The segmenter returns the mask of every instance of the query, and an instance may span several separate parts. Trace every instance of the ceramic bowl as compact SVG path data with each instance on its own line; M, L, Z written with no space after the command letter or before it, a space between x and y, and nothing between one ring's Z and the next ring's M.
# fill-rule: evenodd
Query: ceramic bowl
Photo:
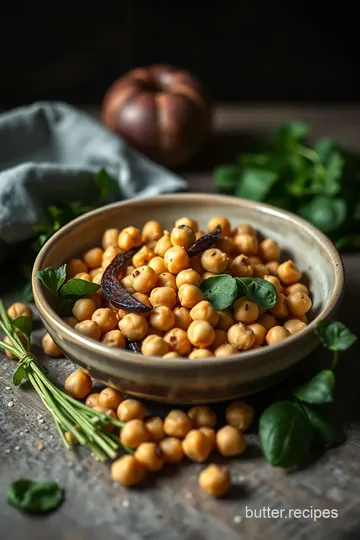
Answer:
M113 387L121 389L131 394L163 402L184 404L222 401L255 392L278 382L298 366L299 362L317 347L318 339L314 332L318 320L332 317L342 297L344 283L343 266L340 256L330 241L318 230L295 215L268 205L227 196L196 194L175 194L138 199L112 204L91 212L66 225L49 240L39 253L33 269L33 287L35 301L45 327L66 356L85 369L94 377ZM180 359L167 359L137 355L122 349L107 348L100 343L81 335L64 323L50 306L46 290L34 276L35 272L49 266L58 266L89 248L101 245L102 232L111 227L122 228L130 224L140 227L149 220L156 219L170 230L177 218L188 216L197 220L204 229L210 217L226 215L233 225L248 223L252 225L263 235L277 241L282 249L283 259L291 257L300 268L308 282L313 302L311 322L303 331L276 345L243 352L227 358L209 358L196 360Z

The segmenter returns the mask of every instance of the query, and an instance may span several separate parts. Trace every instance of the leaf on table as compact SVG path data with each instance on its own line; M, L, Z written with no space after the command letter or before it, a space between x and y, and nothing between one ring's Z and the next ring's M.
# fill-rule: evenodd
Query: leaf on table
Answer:
M211 277L204 280L200 283L200 288L204 294L204 298L214 305L216 310L223 310L230 306L237 296L237 284L234 278L226 274L220 274L220 275Z
M322 195L314 197L309 203L300 207L299 212L302 217L310 222L324 232L328 233L337 229L343 224L347 216L347 204L345 200L341 198L332 198Z
M20 364L16 369L13 374L13 383L15 386L19 386L21 384L23 380L27 379L27 372L25 367L21 364Z
M320 408L304 404L302 407L305 411L313 428L314 433L313 440L314 445L319 447L325 449L340 445L345 442L346 436L343 429L327 415L324 411L319 409Z
M19 479L8 486L6 493L6 497L8 504L20 510L37 513L44 513L56 509L63 501L63 490L59 487L57 483L48 481L36 482L26 479Z
M264 200L272 187L277 182L278 178L276 173L272 171L258 168L245 168L242 173L236 188L235 194L239 197L251 200L262 201Z
M296 398L303 402L311 404L323 404L331 402L333 399L333 394L335 386L335 377L333 371L329 370L323 370L318 373L309 381L300 386L293 392Z
M332 351L344 351L351 347L355 343L358 338L341 322L324 319L318 322L315 331L325 347Z

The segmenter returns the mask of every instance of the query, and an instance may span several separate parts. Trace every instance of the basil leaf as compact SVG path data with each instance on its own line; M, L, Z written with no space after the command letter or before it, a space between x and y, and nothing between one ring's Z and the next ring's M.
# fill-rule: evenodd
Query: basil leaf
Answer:
M223 310L230 306L237 296L237 284L235 279L226 274L220 274L220 275L211 277L204 280L200 283L200 288L204 294L204 298L214 305L216 310Z
M334 149L334 140L329 137L324 137L317 140L314 145L314 149L323 163L327 163L329 156L330 156Z
M66 264L58 268L49 267L37 272L34 276L41 281L45 287L47 287L51 292L53 296L54 300L57 300L58 292L64 283L66 279Z
M322 404L331 402L333 399L333 393L335 385L335 377L333 371L329 370L323 370L316 374L312 379L296 389L293 393L300 401L312 404Z
M278 178L277 174L271 170L253 168L249 168L243 170L238 184L237 185L235 193L238 197L258 201L263 201L266 197L273 185L277 182Z
M6 499L9 504L17 509L32 512L44 513L52 510L58 507L63 502L63 492L56 482L36 482L26 479L19 479L8 486L6 493Z
M60 292L61 296L73 296L82 297L91 294L95 293L100 287L100 286L94 283L85 280L74 278L68 281L61 287Z
M110 198L118 193L119 189L118 183L116 179L109 175L106 170L103 168L96 173L94 180L95 185L98 190L99 194L99 203L102 204L106 202Z
M303 122L295 121L290 121L280 126L275 135L275 147L276 147L282 150L290 151L294 151L300 141L301 141L308 135L309 131L309 126Z
M313 428L314 434L313 439L314 445L318 446L318 447L327 449L341 444L345 442L346 436L343 429L335 423L321 410L317 407L312 407L308 405L302 405L302 406L306 413Z
M275 306L277 298L277 293L275 288L273 284L266 280L259 278L253 278L239 277L235 278L238 288L238 297L242 294L246 296L253 301L259 306L267 309L271 309Z
M344 351L351 347L358 338L342 323L337 321L332 321L324 319L317 324L315 331L325 347L333 351Z
M220 191L230 191L234 190L239 180L241 173L241 168L236 165L225 165L216 168L214 172L214 178L215 188Z
M336 230L343 224L347 216L347 204L345 200L341 198L330 198L329 196L320 195L313 197L309 203L300 207L299 212L302 217L310 222L321 230L326 233Z
M32 330L32 322L30 318L23 316L21 316L11 321L12 326L14 327L27 337L29 340Z
M308 455L312 439L312 429L311 424L306 414L298 404L287 401L280 401L269 406L262 414L260 418L259 425L260 442L266 460L273 466L290 467L297 465L304 461Z
M13 374L13 382L15 386L19 386L21 384L23 380L27 378L27 372L25 366L22 364L20 364L16 369Z

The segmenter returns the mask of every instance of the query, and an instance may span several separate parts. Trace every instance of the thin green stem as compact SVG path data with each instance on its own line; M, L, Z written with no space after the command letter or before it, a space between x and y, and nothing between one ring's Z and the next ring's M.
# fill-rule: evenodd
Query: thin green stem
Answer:
M339 356L339 351L335 350L334 352L333 350L333 357L332 362L329 369L334 370L337 364Z

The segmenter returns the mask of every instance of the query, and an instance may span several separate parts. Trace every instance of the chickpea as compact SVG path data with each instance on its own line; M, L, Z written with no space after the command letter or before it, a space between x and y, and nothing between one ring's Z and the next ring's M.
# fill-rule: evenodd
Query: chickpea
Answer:
M123 319L128 313L127 311L122 309L118 309L117 313L117 317L119 321Z
M176 285L178 289L183 285L187 284L191 284L196 286L198 288L201 282L201 276L194 270L190 268L188 269L182 270L176 277Z
M188 358L192 360L197 360L197 359L214 357L214 353L209 349L203 348L196 348L198 349L193 349L193 351L189 354Z
M101 335L101 330L97 323L91 320L87 320L80 322L73 328L77 331L86 336L95 340L99 340L99 339Z
M104 251L102 257L102 262L100 266L103 267L104 267L104 259L106 259L108 260L107 264L113 260L121 251L119 247L115 246L108 246Z
M206 435L210 441L211 445L211 451L215 451L217 449L216 438L216 434L215 430L206 426L201 426L199 429L199 431Z
M234 401L227 406L225 414L226 420L229 425L234 427L243 431L247 430L252 424L255 413L253 407L252 407L243 401Z
M170 287L176 291L177 291L176 279L174 275L168 272L163 272L158 276L156 284L156 287Z
M123 396L121 392L115 389L109 387L105 387L100 393L98 399L98 405L107 409L113 409L113 410L117 409L120 404L123 400Z
M111 468L111 476L112 480L118 482L126 487L130 487L140 483L144 479L145 473L145 469L143 465L132 455L124 455L117 459L112 463Z
M80 279L91 282L92 280L90 274L86 273L79 273L74 276L74 278L79 279Z
M102 259L104 251L100 247L96 247L87 251L83 256L83 260L87 267L91 270L95 268L100 267L102 263Z
M272 284L275 288L278 294L279 293L281 292L281 284L279 280L276 276L270 275L264 275L264 279Z
M307 313L311 309L312 303L311 299L306 294L299 291L292 292L287 298L287 304L292 314L297 315L303 315Z
M150 308L152 308L149 298L147 295L139 292L137 292L133 294L133 297L140 301L142 303L146 306ZM143 314L145 315L143 316L148 317L150 313L148 312Z
M174 350L181 356L188 356L192 348L186 332L180 328L174 327L169 331L165 334L164 339L170 346Z
M93 278L92 277L92 282L98 285L101 285L102 277L103 273L102 271L100 272Z
M251 265L253 266L257 265L262 264L262 261L260 257L258 256L252 255L254 256L249 256L248 259Z
M281 264L280 264L277 270L277 275L281 281L285 285L291 285L301 280L301 273L300 271L292 260L289 260Z
M247 327L240 322L230 327L227 334L228 342L234 347L239 350L247 350L251 348L255 340L255 336L251 329Z
M165 433L163 427L163 420L159 417L151 417L145 421L146 426L150 434L150 441L157 442L158 442L164 439L165 435Z
M191 420L192 426L194 428L207 427L211 428L215 426L217 420L215 412L211 408L207 406L194 406L188 411L188 415Z
M253 267L248 257L244 255L239 255L234 258L230 265L230 269L233 276L238 277L252 277L253 273Z
M217 357L227 357L235 354L238 352L237 349L228 343L222 345L215 349L214 353L216 358Z
M308 297L309 295L309 289L304 284L300 283L296 283L287 287L286 286L285 292L284 290L286 296L288 296L293 293L296 292L300 292L306 294Z
M65 439L71 444L77 444L78 442L77 438L69 431L65 432Z
M196 239L195 234L192 228L186 225L181 225L172 229L170 239L173 246L181 246L186 249L187 249L194 243Z
M229 256L234 252L235 246L234 242L232 238L228 236L224 236L226 237L221 238L216 241L216 248L223 252L228 256Z
M156 335L151 335L146 337L142 343L141 347L141 351L143 355L156 356L162 356L168 352L169 352L169 346L167 342L163 338Z
M279 262L277 261L271 261L267 263L266 262L266 266L268 270L268 273L272 275L277 275L277 270L279 266Z
M190 260L190 267L194 270L201 276L204 270L201 264L201 255L197 255L199 256L192 257Z
M217 446L219 453L225 457L230 457L242 454L244 452L246 444L245 439L243 433L236 428L230 425L226 425L217 432L216 438Z
M119 321L118 325L120 330L125 338L134 341L139 341L146 335L148 328L148 324L144 316L136 313L128 313L124 318Z
M268 272L268 271L267 267L263 264L255 264L253 267L253 276L259 278L264 279L264 277Z
M173 247L170 239L170 235L168 234L164 234L157 242L154 248L154 250L155 254L161 257L164 257L166 252Z
M271 314L280 319L288 317L289 311L286 297L282 293L278 293L280 294L277 294L277 300L275 305L271 310Z
M96 309L100 308L100 307L102 303L102 298L103 298L101 290L98 290L97 292L92 295L91 295L90 299L95 303Z
M90 320L92 316L96 309L96 305L94 301L89 298L82 298L77 300L74 305L72 311L73 315L77 320L81 322L81 321Z
M226 467L213 464L211 464L199 474L199 485L201 488L212 496L216 497L220 497L226 494L230 490L231 484L231 480L229 471Z
M306 324L308 324L308 316L307 318L306 314L297 316L290 313L288 317L287 316L287 320L293 320L295 319L305 323Z
M190 312L190 317L194 320L200 320L207 321L211 326L216 326L219 319L219 314L211 303L207 301L203 300L195 305Z
M234 235L234 236L243 234L247 234L256 236L256 232L254 228L249 224L240 224L236 229Z
M51 336L47 333L43 336L42 341L42 348L46 355L55 358L61 357L63 355L61 350L54 341Z
M259 244L257 238L251 234L247 234L237 234L234 238L234 242L236 247L242 254L249 255L256 255L258 252Z
M81 370L76 370L70 375L66 378L64 386L66 391L73 397L77 399L82 399L90 393L92 385L91 377L88 374Z
M142 442L137 448L135 452L135 457L139 463L141 463L148 471L155 472L161 470L164 465L164 460L163 462L161 451L159 447L156 443L152 442Z
M228 256L217 248L213 248L207 250L202 253L201 259L201 263L203 267L206 271L211 272L215 274L220 274L224 272L228 266L229 260Z
M254 344L254 345L259 346L263 345L266 337L267 331L264 326L258 323L254 323L247 326L253 331L255 337Z
M264 239L260 244L259 248L259 252L262 259L267 262L276 261L280 258L280 249L278 243L271 239Z
M152 290L149 298L151 305L155 308L161 306L165 306L171 308L175 306L177 298L176 293L173 288L165 286L167 287L157 287Z
M164 256L164 262L167 269L170 273L175 274L179 273L182 270L186 269L190 266L190 262L189 257L185 248L181 246L177 245L167 250Z
M190 325L192 321L192 320L190 316L190 310L184 307L175 307L173 311L175 318L174 326L182 329L183 330L187 330Z
M133 279L132 286L136 291L144 294L148 293L156 286L157 276L154 270L148 266L141 266L134 271L132 275Z
M145 416L146 412L145 406L139 401L134 399L126 399L120 403L117 409L117 415L119 420L123 422L128 422L135 419L143 420Z
M88 268L82 260L78 258L75 258L70 260L67 264L66 270L67 276L68 279L73 278L76 274L81 273L88 273Z
M121 285L127 290L132 289L135 293L135 289L133 287L133 281L134 279L133 274L125 276L122 280L121 278Z
M223 237L230 236L231 232L231 228L229 220L225 217L214 217L208 222L207 229L210 232L217 228L216 227L220 226L221 230L221 236Z
M177 438L173 437L167 437L162 440L159 443L160 450L162 454L164 461L168 463L179 463L183 459L184 455L181 441Z
M201 279L202 281L211 277L217 276L215 275L217 274L210 272L204 272L201 277Z
M139 251L133 256L132 261L135 268L140 267L141 267L148 264L151 259L155 257L155 255L154 251L147 246L142 246Z
M79 321L75 317L71 316L67 316L63 318L63 321L71 327L74 328Z
M227 342L227 333L225 330L215 329L215 336L214 340L212 344L212 348L215 350Z
M196 240L202 237L207 233L201 230L198 230L195 234Z
M163 273L166 273L166 267L163 258L159 256L155 256L149 261L148 266L154 270L154 271L158 276Z
M200 462L204 462L208 457L211 452L212 448L211 441L205 434L198 430L192 429L187 434L182 442L182 446L184 454L190 459L194 461Z
M110 246L115 248L118 246L118 242L119 230L115 228L110 228L105 231L102 237L102 246L104 250Z
M145 424L142 420L136 418L128 421L125 424L121 429L120 434L120 440L123 445L128 448L133 449L137 448L140 444L149 440L150 434Z
M118 320L116 314L112 309L108 308L99 308L93 313L91 317L92 321L96 322L100 329L102 334L105 334L116 328L118 324Z
M181 286L178 292L178 296L180 303L182 307L191 308L195 306L198 303L203 300L204 296L203 292L199 288L194 285L186 284Z
M86 398L85 405L90 408L93 408L99 405L99 399L100 393L90 393Z
M139 229L133 226L130 226L123 229L120 233L118 239L118 247L123 250L126 251L136 247L140 246L142 241L141 238L141 233Z
M175 227L178 227L182 225L185 225L191 228L194 232L195 234L198 230L198 223L195 221L187 217L185 217L178 219L175 223Z
M180 356L177 352L173 351L170 351L170 352L164 355L163 354L163 358L180 358Z
M275 317L267 313L266 313L262 315L261 315L258 320L258 323L264 327L266 331L269 331L272 327L276 326L276 321Z
M165 432L168 436L180 438L184 438L191 429L191 420L185 412L181 410L173 409L168 414L165 418L163 427Z
M169 307L165 306L159 306L154 308L150 314L150 324L156 329L163 331L167 331L174 327L175 323L175 316L173 312ZM164 354L168 351L166 351L162 354Z
M277 343L282 341L288 337L289 335L290 337L290 333L285 327L279 326L275 326L269 330L266 336L266 341L268 345L276 344Z
M158 221L153 220L146 222L142 229L142 241L146 243L149 241L158 240L162 237L163 233L163 229L161 225Z
M7 314L10 320L14 320L19 317L22 316L26 317L32 320L33 316L33 315L32 311L28 305L20 302L16 302L9 307L7 311Z
M233 306L234 310L234 316L237 321L247 324L250 324L257 320L259 313L258 307L256 303L250 300L246 297L241 297L236 300Z
M230 310L225 310L221 311L218 311L219 318L218 322L216 326L219 329L227 331L234 323L234 320Z
M293 320L289 320L284 323L284 329L285 327L287 331L288 330L291 335L298 333L306 327L306 323L305 323L300 320L296 319L291 319Z
M193 345L200 348L206 348L211 345L215 338L215 332L211 325L207 321L201 320L194 320L190 325L187 331L187 335L190 342Z

